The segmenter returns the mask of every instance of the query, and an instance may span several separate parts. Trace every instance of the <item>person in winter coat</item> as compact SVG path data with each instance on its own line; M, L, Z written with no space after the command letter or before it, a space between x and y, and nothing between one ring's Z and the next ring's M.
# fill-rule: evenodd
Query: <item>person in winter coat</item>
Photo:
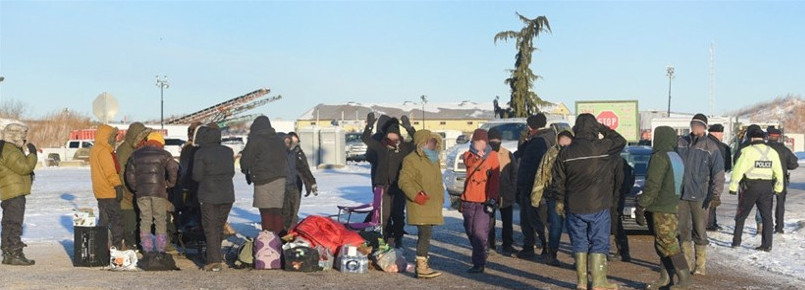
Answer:
M606 278L607 272L606 256L609 252L609 240L611 223L609 211L611 207L615 177L612 158L619 155L627 141L615 131L599 123L593 115L584 113L578 116L573 129L576 137L569 146L559 152L553 170L553 179L557 214L564 215L567 211L566 220L575 259L578 278L577 289L587 289L587 265L589 255L592 267L593 289L617 289L617 285L609 283ZM604 136L599 140L599 134Z
M375 133L370 137L378 142L382 142L386 135L383 129L386 128L386 125L392 118L384 114L377 119L375 128L377 129ZM375 185L374 182L378 165L377 151L372 148L367 147L365 155L366 161L370 163L371 169L371 175L373 189Z
M255 119L250 128L249 139L244 149L240 160L241 170L246 176L248 184L254 183L254 193L253 206L260 210L262 229L279 234L283 231L284 225L282 210L284 203L288 161L287 147L277 133L266 116L260 116Z
M679 280L674 285L679 288L685 288L690 287L692 282L690 270L686 258L682 255L678 238L678 212L677 208L682 192L683 177L685 172L683 159L673 150L678 136L673 128L665 126L660 126L653 132L655 136L651 158L647 170L647 177L642 194L638 196L637 207L635 214L637 223L641 225L648 224L650 232L654 235L656 251L660 259L660 278L648 285L646 289L659 289L667 287L671 282L671 278L675 273Z
M775 233L782 234L784 233L784 222L785 204L787 192L787 188L790 182L790 170L794 170L798 168L798 159L783 142L782 138L782 133L779 129L773 128L768 128L768 140L767 145L773 148L777 152L781 162L784 178L784 186L783 191L779 194L775 195L776 199L775 215Z
M294 131L287 134L291 137L290 142L291 150L295 155L297 172L298 176L296 185L299 192L302 193L303 185L306 190L305 197L309 196L312 192L314 196L318 196L318 188L316 180L310 169L307 158L300 145L300 140L298 136Z
M741 150L741 155L736 161L729 188L729 194L736 194L742 183L744 187L739 198L739 204L735 219L735 225L732 248L740 247L745 220L753 207L757 205L763 224L761 245L754 249L769 252L772 248L772 203L773 195L781 194L784 189L785 178L781 159L775 150L764 143L764 134L761 130L755 129L747 133L750 139L750 145Z
M556 132L552 129L547 127L547 118L543 113L528 117L527 122L527 130L518 145L518 151L514 153L519 160L519 165L517 178L518 196L520 203L520 219L521 227L524 238L522 250L517 254L519 258L531 259L535 257L534 250L536 242L535 231L539 239L543 257L547 257L546 236L546 229L541 211L547 212L544 206L539 206L544 202L540 200L532 200L531 196L538 167L543 157L550 147L554 146L556 141Z
M172 201L176 208L176 226L184 232L191 232L201 226L201 219L200 206L198 198L198 182L193 179L193 173L195 154L199 147L197 140L197 129L201 127L203 123L195 122L188 127L188 140L182 147L179 158L180 166L180 179L179 184L180 190L180 194L177 199Z
M706 250L709 243L706 231L707 213L711 203L720 204L720 196L723 190L725 180L724 171L724 163L718 143L706 136L707 117L702 114L696 114L691 121L691 134L678 139L676 150L685 162L685 172L683 189L680 203L678 204L680 237L683 252L689 265L695 275L706 275ZM693 264L695 259L695 269Z
M417 226L418 236L416 251L416 274L418 278L432 278L437 277L442 274L429 268L429 249L433 226L443 224L442 206L444 202L444 187L441 177L441 169L439 159L439 153L442 149L442 140L440 136L427 130L418 130L413 137L417 149L404 158L402 167L399 177L399 185L407 200L408 223Z
M565 218L557 213L556 208L557 203L556 201L555 186L553 182L553 168L555 164L556 158L561 150L571 144L573 139L573 133L569 131L561 131L557 137L557 144L551 147L542 160L539 167L534 188L532 191L532 199L546 199L547 213L549 228L546 263L553 266L560 266L560 262L557 258L561 235L565 227Z
M192 179L198 182L198 197L201 208L201 220L207 245L206 250L206 263L203 270L216 272L223 270L223 258L221 250L221 243L224 239L223 231L230 211L235 200L233 178L235 173L234 164L234 153L232 149L221 144L221 133L220 129L200 125L194 141L199 147L194 156L194 167Z
M499 209L502 222L501 238L502 242L501 252L505 255L509 256L517 252L513 247L513 205L516 200L516 190L517 164L513 154L507 149L501 146L502 138L502 134L500 130L493 128L488 131L489 145L497 154L500 165L500 181L499 192L500 198ZM488 246L493 252L496 248L495 214L492 212L490 220L490 228L488 240Z
M414 150L414 142L406 142L400 132L399 123L395 118L390 119L380 131L385 132L385 138L380 142L372 138L372 130L376 121L374 113L369 113L367 117L367 124L362 135L362 140L368 147L376 152L377 164L375 175L373 179L374 191L382 190L382 201L381 218L384 238L396 248L401 248L404 231L404 195L401 191L398 184L398 178L403 159ZM409 133L414 132L407 117L403 117L403 126L408 129Z
M484 273L487 255L486 251L487 241L490 230L489 225L492 212L487 212L486 207L495 207L499 202L500 165L498 156L488 144L488 132L483 129L476 129L473 134L469 150L464 153L462 158L467 167L467 177L465 184L464 191L461 196L461 208L464 220L465 231L472 246L472 259L473 267L467 271L470 273Z
M3 212L0 230L0 248L3 254L2 264L9 265L19 265L26 266L35 264L35 260L30 260L25 257L23 250L27 245L22 242L21 237L23 229L26 201L26 196L30 194L37 160L37 150L34 145L26 141L28 128L20 123L10 123L3 130L3 139L0 145L0 206Z
M127 184L133 189L140 213L140 241L142 249L146 253L155 252L159 255L164 255L168 244L167 229L167 217L169 203L167 189L174 187L178 177L179 166L170 153L164 150L164 139L160 132L151 132L146 139L146 143L132 154L125 171ZM155 227L156 241L152 243L151 229L152 225Z
M121 169L114 153L118 129L105 124L98 127L96 132L94 145L90 150L89 162L91 171L91 176L93 188L93 192L97 200L100 218L98 226L108 228L112 236L112 246L123 250L127 249L127 245L123 242L124 236L124 232L121 219L121 205L120 203L123 199L123 185L119 177L119 173Z
M623 226L623 211L625 204L625 198L627 194L630 194L635 182L634 170L625 159L619 156L615 156L612 161L615 168L615 186L613 192L612 206L610 210L611 218L611 233L612 239L610 242L616 246L616 252L611 257L614 259L619 259L624 262L630 262L631 260L628 241L628 237Z
M118 146L115 152L120 168L119 176L121 183L125 185L125 169L131 156L134 151L145 143L147 135L153 131L139 122L130 123L123 141ZM128 186L123 186L123 198L120 203L121 209L121 221L123 229L123 240L126 245L126 248L133 249L137 248L138 230L138 214L135 210L134 204L135 202L134 194Z
M724 126L719 124L710 125L708 137L714 141L719 145L720 152L724 161L724 169L725 173L731 171L732 167L732 154L731 149L728 144L723 143L723 136ZM716 210L720 201L712 201L708 213L708 223L706 229L708 231L717 231L723 228L717 224L717 214Z

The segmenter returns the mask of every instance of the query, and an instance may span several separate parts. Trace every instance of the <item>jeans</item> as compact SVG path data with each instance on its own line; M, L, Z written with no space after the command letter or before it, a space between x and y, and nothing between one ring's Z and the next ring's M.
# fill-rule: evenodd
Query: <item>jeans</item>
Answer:
M560 243L561 235L565 226L565 218L559 215L556 211L556 201L550 198L547 202L547 208L549 228L548 248L553 249L558 249Z
M598 253L606 255L609 254L610 246L609 240L611 225L609 208L595 213L581 214L567 213L567 224L573 250L573 253Z

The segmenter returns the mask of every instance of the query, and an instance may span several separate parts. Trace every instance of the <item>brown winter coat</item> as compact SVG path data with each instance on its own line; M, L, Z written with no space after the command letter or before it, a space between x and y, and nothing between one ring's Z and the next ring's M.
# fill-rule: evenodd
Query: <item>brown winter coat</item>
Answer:
M399 177L399 186L407 198L408 224L413 225L443 225L442 206L444 202L444 190L440 162L431 162L422 150L422 146L430 139L434 137L437 141L437 150L441 151L443 145L440 135L433 133L428 130L418 130L414 136L414 144L416 144L416 150L408 155L403 159L402 168ZM424 205L420 205L414 202L414 198L421 191L425 192L430 198Z
M123 185L119 175L121 169L115 156L113 146L109 141L118 130L108 125L101 125L96 132L94 145L90 150L90 156L89 160L90 166L93 191L97 199L109 199L117 197L115 187Z

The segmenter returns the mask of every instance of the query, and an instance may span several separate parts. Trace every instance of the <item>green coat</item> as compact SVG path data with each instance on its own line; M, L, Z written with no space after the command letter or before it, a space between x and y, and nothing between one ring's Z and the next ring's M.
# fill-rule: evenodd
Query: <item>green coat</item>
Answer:
M443 225L442 205L444 204L444 194L445 190L443 184L440 162L431 162L423 152L421 148L430 138L436 138L438 145L438 151L441 151L442 143L440 135L431 132L427 130L418 130L414 136L414 142L416 145L416 150L408 155L403 159L402 168L400 173L398 182L399 186L404 193L407 199L407 208L408 224L413 225ZM430 198L424 205L420 205L414 202L414 198L421 191L425 192Z
M667 153L674 152L674 146L678 137L675 130L669 127L662 126L655 130L655 135L652 155L648 166L645 185L642 194L638 196L638 204L649 212L672 213L677 213L677 206L680 199L679 193L682 189L677 187L675 175L671 163L671 159ZM681 184L681 175L679 178Z
M14 145L6 142L2 148L2 153L0 156L0 200L4 201L13 198L30 194L32 183L32 175L37 162L37 155L34 153L25 156L22 150Z
M124 191L124 197L121 203L121 209L128 210L133 210L134 208L133 204L134 196L125 182L125 168L131 156L136 149L136 147L140 142L144 140L151 131L140 122L135 122L130 125L127 131L123 142L119 144L115 153L121 169L119 173L119 176L123 185Z

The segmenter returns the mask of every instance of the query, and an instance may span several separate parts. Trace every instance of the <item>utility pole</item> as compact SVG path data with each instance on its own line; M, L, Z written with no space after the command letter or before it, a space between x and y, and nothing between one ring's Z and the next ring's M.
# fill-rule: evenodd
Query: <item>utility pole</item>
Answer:
M427 96L423 95L421 95L422 105L422 123L423 131L425 128L425 105L427 102Z
M667 117L670 117L671 109L671 88L672 80L674 77L675 70L674 66L670 65L669 64L666 68L667 76L669 80L668 91L668 100Z
M160 121L161 129L164 129L164 89L166 89L170 86L166 76L163 75L162 80L157 74L156 79L156 86L160 88L160 99L161 103L160 107L161 117Z
M710 71L709 94L710 116L714 116L715 89L714 85L715 81L715 68L714 57L715 51L714 42L711 42L709 51L710 53Z

